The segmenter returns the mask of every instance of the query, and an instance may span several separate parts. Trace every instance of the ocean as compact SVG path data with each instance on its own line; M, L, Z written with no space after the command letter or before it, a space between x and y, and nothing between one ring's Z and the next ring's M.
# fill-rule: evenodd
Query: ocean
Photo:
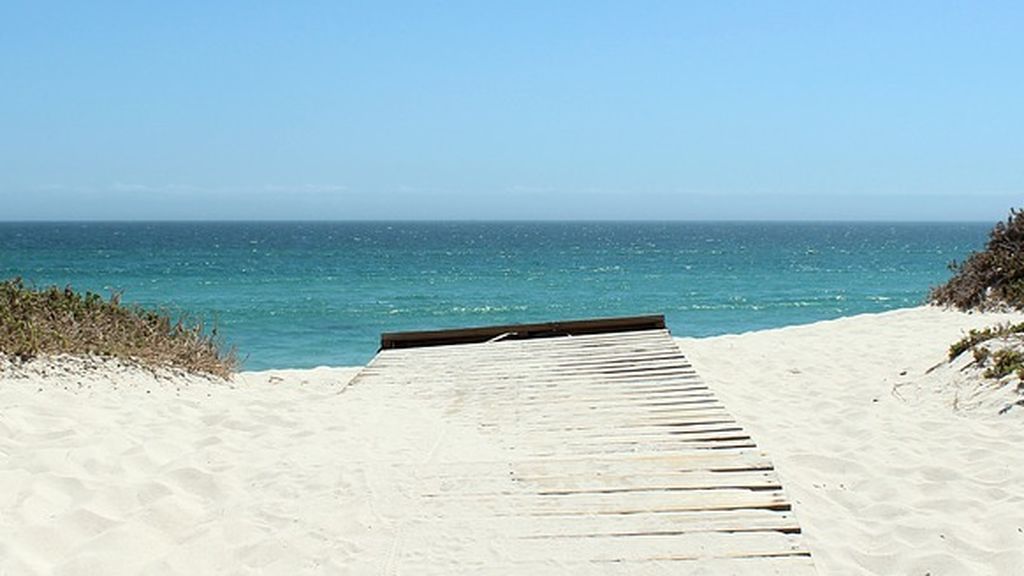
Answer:
M40 287L53 284L102 293L122 292L124 301L206 320L238 351L247 370L364 364L376 352L380 332L657 313L664 314L674 335L704 336L784 326L922 304L930 288L950 277L947 264L983 247L992 223L839 223L391 222L297 222L205 223L0 223L0 279L19 276Z

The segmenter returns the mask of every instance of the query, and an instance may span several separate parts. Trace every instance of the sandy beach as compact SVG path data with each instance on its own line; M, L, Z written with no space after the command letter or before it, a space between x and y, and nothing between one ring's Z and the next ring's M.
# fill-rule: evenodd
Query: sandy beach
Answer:
M398 523L424 479L409 471L439 450L482 457L501 454L486 438L450 424L443 412L414 404L382 406L369 394L346 388L360 368L325 368L241 373L229 383L172 373L154 373L111 362L62 359L16 369L0 364L0 574L413 574L412 566L396 562ZM965 314L924 307L738 335L676 341L698 372L776 465L820 574L1012 574L1024 564L1024 407L997 412L1017 397L1010 386L983 385L961 366L945 366L947 347L969 329L1024 318L1020 315ZM436 567L421 557L420 573L440 573L445 550L438 550Z
M914 574L919 575L1018 574L1024 564L1024 450L1023 410L1018 407L999 417L996 412L1013 391L978 385L957 370L944 366L925 372L946 359L947 348L967 330L1009 320L1020 321L1020 315L964 314L929 307L853 317L789 328L704 339L678 339L679 345L730 410L770 455L794 506L820 574Z

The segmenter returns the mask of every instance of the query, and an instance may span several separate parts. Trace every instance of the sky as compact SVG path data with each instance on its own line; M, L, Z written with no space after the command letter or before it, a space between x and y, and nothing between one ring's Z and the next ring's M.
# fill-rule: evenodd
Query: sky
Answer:
M1024 202L1024 9L1023 2L738 2L477 2L4 2L0 13L0 220L333 219L996 220Z

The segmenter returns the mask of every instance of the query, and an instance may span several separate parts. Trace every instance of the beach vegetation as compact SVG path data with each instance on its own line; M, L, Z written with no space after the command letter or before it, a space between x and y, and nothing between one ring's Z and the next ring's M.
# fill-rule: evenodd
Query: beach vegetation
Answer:
M995 338L1004 338L1016 334L1024 334L1024 323L1013 324L1011 323L1006 323L979 330L971 329L965 337L951 345L949 349L948 356L951 361L967 350L975 349L975 358L977 359L979 353L975 347L979 344L986 342ZM987 354L987 352L980 354Z
M984 371L983 377L990 378L1000 379L1012 373L1020 374L1024 369L1024 353L1018 350L1011 348L1005 348L995 351L992 355L992 364Z
M973 353L974 361L978 364L984 364L988 359L991 354L990 350L987 348L981 346L974 348Z
M948 282L931 290L928 301L939 305L950 306L963 310L1024 309L1024 209L1012 209L1006 221L997 223L991 231L984 250L970 254L963 262L952 262L949 266L954 275Z
M39 356L63 354L110 357L131 361L152 368L167 367L228 378L238 367L237 355L233 349L224 349L215 329L206 330L202 322L183 317L173 320L169 315L122 303L120 294L115 293L107 299L93 292L80 293L69 288L50 287L39 290L28 286L19 278L0 282L0 353L14 360L28 360Z

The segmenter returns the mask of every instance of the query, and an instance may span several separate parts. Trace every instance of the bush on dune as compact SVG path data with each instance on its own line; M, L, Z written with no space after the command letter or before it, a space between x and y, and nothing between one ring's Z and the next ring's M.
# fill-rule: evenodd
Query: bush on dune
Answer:
M42 355L63 354L113 357L136 362L149 367L172 367L194 372L227 377L239 366L234 350L222 352L214 330L207 334L201 323L182 320L174 322L167 316L135 306L122 305L117 294L106 300L94 293L79 294L68 288L51 287L37 291L25 286L20 278L0 283L0 353L16 359L28 359Z
M990 233L985 249L971 254L964 262L949 264L955 275L945 284L934 288L929 295L929 303L954 307L963 311L1012 310L1024 310L1024 210L1012 209L1006 221L997 223ZM984 378L1002 381L1012 374L1018 380L1017 393L1024 394L1021 383L1024 379L1024 323L1012 324L1008 323L980 330L972 330L962 339L951 345L948 355L951 363L968 350L973 351L973 364ZM1024 396L1000 410L1000 414L1006 413L1012 406L1024 405Z
M971 254L964 262L949 264L954 276L945 284L934 288L929 295L929 302L936 304L950 306L963 310L985 310L1007 308L1024 310L1024 210L1012 209L1006 222L998 222L990 233L985 249Z
M1014 324L1007 323L979 330L974 329L970 330L966 336L950 346L948 356L951 361L967 350L975 349L978 344L984 343L997 338L1006 338L1013 335L1024 334L1024 323Z

